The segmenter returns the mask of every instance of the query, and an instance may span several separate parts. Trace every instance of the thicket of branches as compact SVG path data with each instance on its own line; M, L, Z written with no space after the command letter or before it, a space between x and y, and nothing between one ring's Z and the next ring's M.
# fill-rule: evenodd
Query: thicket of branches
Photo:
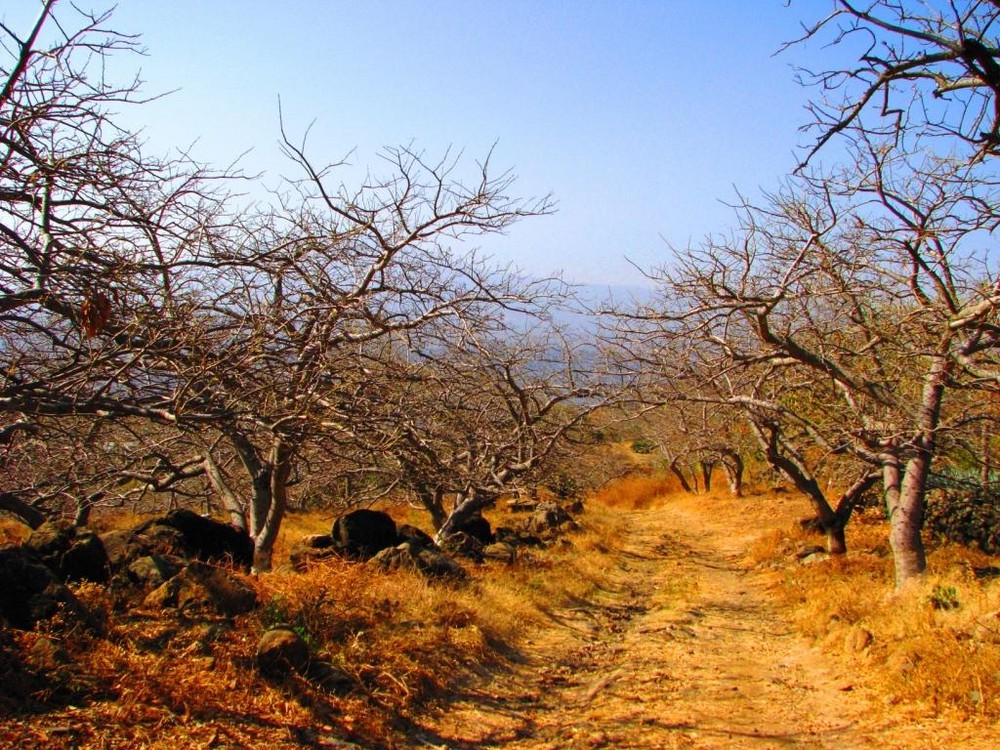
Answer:
M338 166L315 161L304 142L279 132L294 175L272 204L237 208L230 197L239 173L148 152L136 134L117 125L114 111L143 103L137 82L105 80L106 57L135 53L137 40L112 29L110 17L47 1L33 26L0 29L0 369L0 507L35 525L70 508L82 524L97 505L182 502L225 514L255 539L257 569L267 569L283 515L293 503L358 503L393 494L419 502L443 536L518 484L543 480L545 468L584 432L594 411L626 401L661 414L656 439L665 464L687 487L706 486L719 465L739 496L748 459L756 456L808 498L834 552L847 550L847 524L856 505L878 488L885 499L898 586L924 572L923 524L935 472L970 477L986 497L995 480L995 398L1000 382L1000 283L994 247L1000 184L994 166L1000 143L1000 9L995 2L923 3L842 0L792 44L829 43L846 54L842 70L802 71L802 82L816 87L806 131L816 136L793 175L769 195L738 201L734 230L678 250L649 275L659 293L651 303L613 310L604 340L558 322L573 293L557 279L534 280L477 254L470 242L552 209L550 199L522 200L512 195L513 175L448 154L435 159L411 147L387 148L369 179L355 188L338 181ZM837 145L840 163L820 168L816 155Z
M646 399L682 416L709 404L715 411L688 443L707 447L733 431L719 425L740 424L753 435L759 455L809 499L835 553L847 550L844 529L857 502L878 485L885 499L898 586L923 573L926 563L921 532L933 468L958 467L990 484L998 370L1000 282L993 245L999 195L995 168L1000 86L996 2L902 3L878 0L861 4L840 0L831 14L807 30L800 43L830 42L860 56L841 70L802 73L804 80L818 86L808 129L820 133L796 173L776 192L737 206L738 227L729 235L709 237L698 246L673 250L669 261L650 275L661 291L658 302L618 314L616 336L621 348L648 373ZM836 142L846 156L836 168L812 167L813 156Z
M185 157L157 157L115 120L114 111L142 101L136 80L118 84L104 78L106 57L136 52L136 39L113 30L109 14L95 15L49 0L31 29L2 28L0 121L0 412L4 471L1 505L34 525L73 504L84 521L93 506L165 497L224 511L255 539L255 568L270 568L274 540L293 494L357 501L402 486L424 499L438 526L488 505L515 478L537 469L571 427L605 398L610 382L575 367L578 348L555 325L549 310L568 297L559 279L530 280L475 253L469 240L552 210L550 199L524 200L511 196L513 174L449 154L434 159L410 147L385 149L379 170L358 188L337 182L338 166L314 162L303 142L280 133L294 174L275 205L231 207L230 190L239 173L212 170Z

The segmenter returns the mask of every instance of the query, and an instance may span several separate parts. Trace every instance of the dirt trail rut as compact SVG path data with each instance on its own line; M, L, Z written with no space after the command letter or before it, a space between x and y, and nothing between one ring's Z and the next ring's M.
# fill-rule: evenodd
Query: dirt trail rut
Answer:
M731 523L706 513L692 497L661 509L627 512L628 540L613 577L614 584L580 605L552 613L555 624L530 643L512 673L487 681L462 696L415 746L466 748L861 748L883 744L862 721L868 705L861 689L799 636L768 597L757 573L745 569L739 561L751 539L734 537Z

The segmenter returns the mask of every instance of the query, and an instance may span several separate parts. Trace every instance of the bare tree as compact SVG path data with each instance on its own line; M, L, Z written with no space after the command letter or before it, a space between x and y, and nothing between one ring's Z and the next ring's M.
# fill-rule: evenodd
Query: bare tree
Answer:
M810 498L829 533L842 527L848 506L833 507L825 498L800 441L808 438L812 453L851 457L857 478L844 497L862 492L871 481L871 468L880 470L887 504L898 586L923 572L926 563L920 534L930 465L939 451L941 435L973 417L969 400L959 412L946 411L946 395L950 389L986 387L995 375L997 280L974 245L993 225L994 186L980 178L969 180L970 167L963 163L912 157L875 145L856 152L856 163L839 174L802 178L761 206L743 205L740 232L680 253L660 275L670 307L634 315L631 320L652 323L645 337L669 343L672 361L703 363L700 389L695 394L678 394L743 408L769 461Z
M661 387L656 389L657 395L650 397L659 407L642 417L642 422L653 437L669 471L676 477L685 491L693 493L699 490L698 475L700 469L702 490L710 491L715 468L721 466L726 478L730 492L735 497L742 497L745 466L744 456L750 447L738 410L725 408L723 400L708 401L690 400L681 395L692 391L682 384L690 377L690 372L684 373L680 367L671 367L672 373L662 372L664 378L672 381L672 394L664 398L665 390Z
M211 335L199 335L192 348L199 348L201 398L234 411L219 430L226 435L252 481L248 528L257 543L259 569L268 566L271 547L287 502L287 484L295 460L309 440L337 427L337 405L356 370L354 363L367 347L445 320L460 320L480 307L515 307L527 300L511 275L461 248L461 241L472 235L503 231L516 219L549 211L548 201L525 202L508 197L511 175L490 176L488 159L478 167L475 182L467 186L452 176L460 162L449 156L432 163L408 147L384 152L392 173L383 180L372 179L358 191L329 184L329 169L315 169L301 148L286 141L287 148L307 177L296 185L299 209L284 208L269 224L245 233L249 244L233 249L238 262L222 270L222 291L211 304Z
M30 434L23 434L3 452L4 472L0 486L5 496L16 498L32 509L27 514L12 507L6 508L33 526L45 518L72 515L78 525L86 525L94 508L126 509L137 512L150 512L162 506L195 505L210 513L212 509L212 495L205 479L204 458L192 436L171 427L163 427L144 419L110 416L34 417Z
M837 0L831 14L807 28L802 38L790 44L829 39L834 47L844 47L848 56L857 57L857 63L828 71L801 71L804 82L820 87L821 96L811 104L812 128L820 131L816 143L806 152L805 163L837 135L887 136L896 141L921 139L927 147L927 137L940 138L945 152L957 142L968 145L973 160L1000 154L1000 44L998 40L999 6L991 0L965 0L961 2L900 2L896 0Z
M476 306L515 306L524 301L511 276L466 248L468 237L505 230L517 219L550 211L550 200L525 201L510 197L511 173L494 174L488 158L471 170L452 154L433 161L411 148L386 149L387 177L372 176L358 189L334 182L336 164L320 168L306 156L304 145L284 137L284 146L302 178L290 182L278 206L233 213L213 185L234 175L211 173L185 159L159 160L144 153L136 136L114 125L110 106L138 100L137 81L119 87L103 80L103 57L135 48L135 40L107 28L108 17L76 13L80 30L65 36L68 23L54 23L50 1L31 32L22 36L4 26L9 60L0 105L0 325L5 341L0 357L5 378L0 408L10 415L140 418L202 440L186 455L171 456L171 464L214 489L255 541L255 568L267 570L298 458L314 437L322 434L349 364L359 347L448 318L460 319ZM245 482L232 487L234 475L219 458L219 436L244 470Z
M0 102L0 324L4 380L0 395L0 409L13 413L70 414L103 411L110 405L130 400L129 410L168 422L174 418L160 408L158 394L141 399L133 386L143 379L143 352L172 347L173 332L186 328L187 311L181 301L185 280L179 269L199 269L203 251L217 231L225 204L214 185L232 175L208 171L185 157L161 159L144 152L138 136L117 126L109 113L115 108L140 103L137 80L118 85L104 78L106 57L138 50L136 40L109 27L109 14L87 14L70 5L58 23L54 17L56 2L44 3L36 24L23 36L5 25L0 28L3 37Z
M365 369L369 376L350 406L363 411L352 420L359 440L370 446L369 451L391 458L387 471L428 510L440 537L446 536L494 503L502 493L534 479L583 426L589 415L621 398L623 381L600 369L599 351L577 333L552 323L546 307L563 295L553 284L533 281L535 304L532 317L482 310L486 314L416 332L407 338L403 349L384 352Z
M187 330L190 310L182 301L188 274L204 274L203 251L219 232L225 215L225 194L216 187L234 174L208 170L184 156L161 158L148 154L135 134L116 125L112 111L142 103L137 79L120 84L105 77L108 57L139 52L137 40L110 27L110 13L90 13L50 0L40 5L38 18L23 32L0 24L0 320L1 413L9 429L25 425L32 438L8 445L5 506L37 525L39 508L52 508L54 500L76 493L82 521L95 497L104 497L110 466L136 468L136 456L121 462L99 451L96 435L108 428L108 415L136 416L168 427L178 424L178 409L170 404L171 388L151 370L147 354L176 351L177 331ZM205 416L188 413L184 418L192 423ZM47 417L66 417L59 425ZM14 467L35 472L33 478Z
M870 462L845 453L843 442L844 419L834 403L815 397L816 378L789 358L757 354L759 344L739 313L694 286L695 269L715 264L742 275L749 272L721 248L734 246L726 242L679 254L681 270L662 270L660 300L629 312L616 311L612 336L624 357L643 373L642 403L657 405L657 420L667 421L671 427L656 432L671 463L670 467L688 492L697 491L697 476L683 476L682 467L684 457L692 473L694 458L711 464L757 451L776 473L792 484L809 502L827 538L827 550L833 554L846 553L845 529L858 499L880 478ZM832 483L845 489L839 498L831 498L826 488ZM738 465L726 471L735 475Z

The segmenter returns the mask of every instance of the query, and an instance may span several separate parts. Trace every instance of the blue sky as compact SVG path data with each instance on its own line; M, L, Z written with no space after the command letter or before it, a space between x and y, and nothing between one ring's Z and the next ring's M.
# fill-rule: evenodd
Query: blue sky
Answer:
M505 236L482 243L491 254L537 275L562 270L571 281L605 284L633 284L642 278L625 257L644 268L664 261L666 244L684 245L732 225L732 212L719 202L772 186L793 166L808 92L795 84L792 65L809 63L818 51L801 48L774 57L782 42L797 35L800 23L817 19L829 9L831 0L662 0L658 2L379 0L373 2L241 0L119 0L115 26L142 35L149 57L127 61L141 66L147 92L178 91L129 115L158 150L195 143L195 155L222 164L249 150L242 163L247 172L266 171L269 183L292 171L277 147L279 95L289 131L300 135L313 120L308 152L318 161L338 160L350 152L359 170L376 163L380 146L412 143L434 156L450 146L475 160L497 142L494 165L517 172L516 192L525 196L553 194L559 209L556 215L526 220Z

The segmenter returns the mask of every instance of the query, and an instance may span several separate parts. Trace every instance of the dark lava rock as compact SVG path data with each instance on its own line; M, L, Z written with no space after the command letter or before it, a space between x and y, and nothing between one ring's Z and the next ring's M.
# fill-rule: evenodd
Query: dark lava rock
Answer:
M155 521L149 521L133 529L109 532L101 537L112 568L116 571L124 568L140 557L158 555L187 558L188 554L183 535L180 531L171 527L156 524Z
M58 519L47 521L33 531L23 545L34 555L44 561L59 556L68 549L76 532L75 526L67 520Z
M479 562L483 562L483 544L479 539L463 532L457 532L447 536L441 541L440 545L443 550L456 556Z
M312 565L335 556L339 556L340 552L331 535L314 534L306 536L294 543L289 554L289 560L293 569L298 572L305 572Z
M336 519L332 531L332 537L336 545L344 555L361 560L368 560L382 550L395 546L400 542L395 523L389 515L383 512L367 509L358 509L350 512Z
M57 578L55 573L25 547L10 547L0 549L0 624L28 631L41 621L62 613L74 621L81 622L96 631L100 626L64 584Z
M279 626L266 631L259 641L256 653L256 663L261 673L268 677L281 679L291 672L305 674L310 667L311 653L308 645L302 637L291 628Z
M384 571L411 570L432 578L449 578L460 580L467 578L465 570L435 545L426 546L412 542L406 542L396 547L385 549L369 561L370 565Z
M74 582L82 581L107 582L110 577L110 564L107 554L100 537L92 532L78 530L70 546L62 556L59 572L64 580Z
M525 523L525 530L530 533L541 534L552 531L578 528L568 512L556 503L540 503L532 515Z
M257 605L257 596L253 588L225 569L193 560L186 568L149 594L144 601L145 605L152 607L176 608L185 612L196 612L213 611L220 614L234 616L251 611Z
M398 527L398 536L400 542L411 542L421 546L435 546L435 542L431 536L417 527L409 524L405 524Z
M163 517L151 519L131 529L111 532L101 537L113 571L122 570L139 558L159 555L195 559L204 562L233 563L247 570L253 563L253 542L247 533L230 524L201 516L189 510L179 508Z
M130 582L146 587L158 587L181 572L186 564L185 560L176 556L164 555L151 555L141 557L130 563L127 569L127 575Z
M79 529L66 520L53 520L43 524L30 535L24 545L28 549L51 569L64 581L82 581L105 582L109 579L110 571L109 559L103 544L98 536L86 529Z
M498 526L495 532L497 542L501 542L517 546L541 547L544 544L542 539L536 535L531 534L505 526Z
M492 543L495 539L489 521L481 516L475 516L455 528L455 532L461 532L475 538L484 546Z
M185 546L190 555L204 562L215 561L221 562L230 561L246 569L250 568L253 563L254 548L253 541L246 532L228 523L205 517L186 509L179 509L170 512L158 524L176 529L182 533Z
M509 565L517 561L517 551L515 546L509 543L501 542L497 542L484 548L483 553L485 559L502 562Z

